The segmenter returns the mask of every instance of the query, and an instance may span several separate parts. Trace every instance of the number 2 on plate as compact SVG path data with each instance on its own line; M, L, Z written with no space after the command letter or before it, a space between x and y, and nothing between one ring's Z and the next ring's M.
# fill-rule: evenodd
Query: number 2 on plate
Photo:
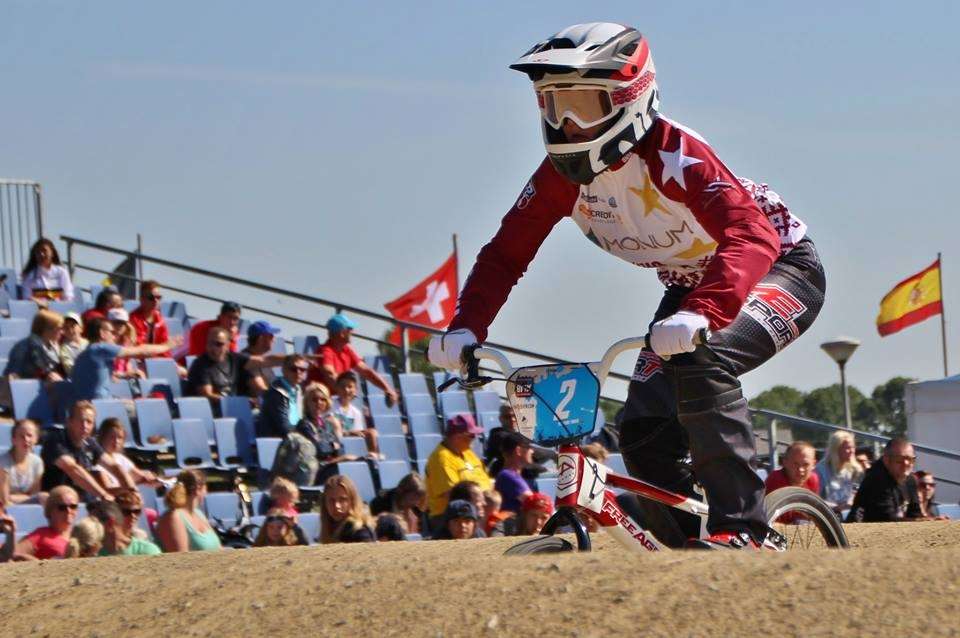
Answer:
M571 401L575 394L576 388L576 380L566 380L561 383L560 390L564 395L558 404L555 412L561 421L565 421L569 419L570 415L566 408L567 404Z

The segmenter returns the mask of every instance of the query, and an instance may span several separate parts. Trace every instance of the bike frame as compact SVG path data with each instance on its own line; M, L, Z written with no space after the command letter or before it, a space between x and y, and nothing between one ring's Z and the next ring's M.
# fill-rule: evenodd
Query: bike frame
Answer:
M544 533L552 534L564 523L574 526L580 550L590 550L589 536L573 513L579 513L588 517L630 551L639 553L669 549L661 541L631 518L620 506L612 489L618 489L701 517L700 535L706 537L707 503L670 492L647 482L617 473L604 465L585 456L579 446L571 443L558 446L558 474L555 503L556 511L544 526ZM601 388L616 357L626 351L646 347L646 337L638 337L618 341L609 348L599 362L585 364L596 376ZM508 380L517 370L500 351L487 348L478 348L472 352L477 361L484 359L496 363Z

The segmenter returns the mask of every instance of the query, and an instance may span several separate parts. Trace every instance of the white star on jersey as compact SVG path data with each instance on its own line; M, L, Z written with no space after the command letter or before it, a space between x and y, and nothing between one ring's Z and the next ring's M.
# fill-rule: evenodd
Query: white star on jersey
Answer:
M681 136L679 145L677 150L673 152L669 152L661 150L658 151L663 165L663 170L661 178L664 187L670 179L674 179L683 190L686 190L685 182L682 169L702 162L702 160L692 157L683 155L683 139Z
M421 302L412 306L411 310L410 319L426 311L432 324L436 324L442 321L445 316L440 304L451 296L446 282L442 282L432 281L427 285L426 298Z

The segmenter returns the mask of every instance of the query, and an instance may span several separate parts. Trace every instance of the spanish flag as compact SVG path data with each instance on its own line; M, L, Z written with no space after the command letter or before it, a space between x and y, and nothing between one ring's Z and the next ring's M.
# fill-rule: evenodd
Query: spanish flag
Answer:
M943 312L940 273L940 261L939 257L931 266L899 283L882 299L877 320L877 328L880 336L887 336Z

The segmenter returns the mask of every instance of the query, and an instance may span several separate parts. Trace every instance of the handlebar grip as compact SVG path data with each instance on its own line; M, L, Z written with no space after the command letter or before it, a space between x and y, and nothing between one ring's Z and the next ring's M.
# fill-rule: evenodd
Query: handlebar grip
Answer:
M708 328L703 328L698 330L693 339L693 343L697 345L702 345L707 343L711 336L711 332ZM644 337L644 347L649 350L653 350L650 344L650 334L646 334Z

